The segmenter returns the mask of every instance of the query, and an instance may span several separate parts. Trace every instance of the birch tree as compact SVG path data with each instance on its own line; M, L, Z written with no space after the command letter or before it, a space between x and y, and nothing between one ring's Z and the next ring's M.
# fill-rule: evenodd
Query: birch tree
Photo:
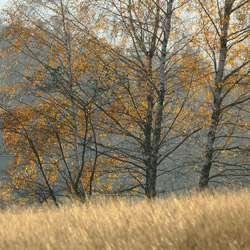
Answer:
M16 2L11 9L7 9L5 14L6 27L2 33L7 45L3 53L6 60L10 58L12 63L19 66L19 78L14 80L12 84L4 86L3 91L5 99L1 106L4 119L3 123L4 139L7 149L13 154L12 165L7 169L13 184L15 183L19 190L24 190L34 197L38 197L39 188L34 188L43 186L45 180L49 178L56 190L56 196L73 196L83 201L95 191L103 191L110 188L111 175L109 168L105 163L105 159L100 160L101 164L97 160L101 159L97 149L98 134L95 133L93 102L96 94L95 88L88 85L88 77L96 73L99 68L97 62L89 52L90 48L98 54L98 48L91 41L91 37L82 34L69 20L69 9L74 7L73 2L59 1L35 1L26 7L27 1ZM14 54L22 55L23 60L11 59ZM102 175L108 175L106 183L99 182ZM4 68L5 75L11 74L11 68ZM41 172L45 178L40 179ZM86 92L92 93L86 97ZM106 168L101 170L102 165Z
M237 116L235 112L230 114L230 109L240 104L248 105L249 97L249 64L249 38L250 32L248 16L249 12L249 1L237 1L233 0L217 1L210 1L210 2L198 0L195 6L199 12L199 21L202 26L201 36L197 40L197 46L203 49L207 56L211 61L208 80L213 98L211 103L212 109L208 130L206 147L202 164L199 185L201 189L207 187L210 179L210 173L212 165L217 162L218 153L222 153L231 148L232 152L239 147L229 147L230 141L233 137L232 133L226 132L230 130L229 121L232 121ZM226 133L227 141L223 147L220 146L221 133ZM241 128L241 133L246 133L243 126L234 121L234 129L239 125ZM225 170L222 165L219 173L214 176L221 176ZM232 161L234 157L232 155L227 157ZM246 128L248 123L244 123ZM243 117L240 118L245 120Z
M176 169L176 166L166 166L163 171L159 173L159 168L169 156L179 149L189 137L200 129L189 126L184 117L186 111L186 104L189 99L189 93L187 85L191 85L196 73L185 71L188 63L187 58L181 54L191 38L184 35L184 23L179 20L177 15L173 18L175 12L184 6L185 2L169 0L171 1L108 1L106 7L100 9L107 13L107 21L110 25L106 31L114 40L114 45L105 48L113 59L113 65L105 65L113 79L113 83L109 88L106 96L100 104L95 104L103 112L107 120L103 119L103 124L107 124L107 133L117 136L117 143L113 142L108 145L101 145L108 156L117 161L119 165L123 165L131 174L138 184L143 190L146 197L151 199L157 195L157 177ZM179 70L181 65L186 75L183 79ZM176 26L172 27L173 20Z

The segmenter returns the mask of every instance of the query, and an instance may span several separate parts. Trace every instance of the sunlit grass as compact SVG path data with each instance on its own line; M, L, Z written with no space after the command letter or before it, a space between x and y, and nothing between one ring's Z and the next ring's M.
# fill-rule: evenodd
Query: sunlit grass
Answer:
M167 199L158 199L152 202L143 201L133 202L128 201L99 203L84 205L77 204L70 206L63 206L58 209L53 208L49 209L9 209L0 213L0 249L97 249L205 249L250 249L250 193L245 191L231 193L210 195L202 193L177 198L173 196Z

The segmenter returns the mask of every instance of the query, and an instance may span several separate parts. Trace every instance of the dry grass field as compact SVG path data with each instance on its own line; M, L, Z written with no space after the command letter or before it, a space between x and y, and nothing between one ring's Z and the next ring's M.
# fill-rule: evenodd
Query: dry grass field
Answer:
M130 250L151 249L214 249L250 249L250 193L245 191L211 195L203 193L180 197L171 197L167 199L158 199L152 202L143 201L133 202L128 201L100 203L84 205L63 206L58 209L10 209L0 212L0 249L12 250L16 249L20 250L51 249L65 250L71 249L75 250L80 249L126 249Z

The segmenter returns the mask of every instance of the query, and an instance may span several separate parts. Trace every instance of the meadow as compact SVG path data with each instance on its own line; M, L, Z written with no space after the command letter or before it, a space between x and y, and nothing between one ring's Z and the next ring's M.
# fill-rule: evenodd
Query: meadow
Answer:
M0 249L9 250L61 249L75 249L115 249L134 249L138 250L143 249L214 249L250 249L250 193L245 191L209 194L205 193L198 193L179 197L173 196L164 199L134 201L129 200L98 202L83 204L64 205L59 208L9 208L0 212Z

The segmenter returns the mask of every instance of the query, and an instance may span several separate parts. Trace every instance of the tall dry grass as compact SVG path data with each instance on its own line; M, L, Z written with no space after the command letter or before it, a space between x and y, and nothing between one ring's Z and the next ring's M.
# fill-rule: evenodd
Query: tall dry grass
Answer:
M245 191L231 193L210 195L206 194L198 194L176 198L161 199L150 202L145 201L135 202L123 201L83 205L63 206L58 209L49 209L41 210L28 209L22 210L10 209L0 213L0 249L23 249L27 250L44 249L92 249L147 249L214 249L250 249L250 193Z

